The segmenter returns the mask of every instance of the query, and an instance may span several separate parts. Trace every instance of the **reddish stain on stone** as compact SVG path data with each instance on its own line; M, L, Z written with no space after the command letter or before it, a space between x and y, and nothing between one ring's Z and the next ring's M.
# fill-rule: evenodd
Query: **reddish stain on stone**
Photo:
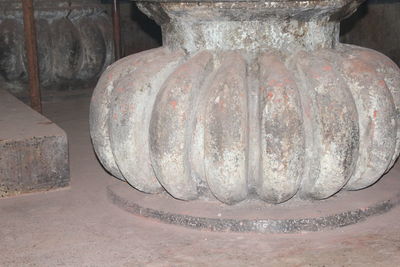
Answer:
M321 73L317 70L311 70L311 76L312 78L317 80L321 78Z
M122 93L124 90L125 92L125 88L121 87L117 87L119 88L116 88L116 90L118 93Z
M380 80L379 82L379 86L383 86L382 87L386 85L385 81L384 80Z
M222 100L219 100L218 104L220 109L224 109L225 104L224 106L224 100L220 99Z
M291 85L295 84L293 80L294 79L289 78L285 78L283 81L284 84L287 85Z
M359 59L352 59L348 61L351 67L352 68L348 70L351 71L351 72L357 74L355 75L368 74L373 73L374 71L371 66L370 66L363 61Z
M271 92L270 91L267 95L269 101L270 100L274 97L274 94Z
M283 87L284 85L284 83L280 81L272 79L272 81L271 79L268 83L269 86L274 87Z
M177 105L177 102L175 101L170 101L170 105L175 109Z
M332 66L328 65L324 66L321 68L325 71L332 71Z
M378 111L376 109L373 114L374 119L378 118L377 117L377 115Z

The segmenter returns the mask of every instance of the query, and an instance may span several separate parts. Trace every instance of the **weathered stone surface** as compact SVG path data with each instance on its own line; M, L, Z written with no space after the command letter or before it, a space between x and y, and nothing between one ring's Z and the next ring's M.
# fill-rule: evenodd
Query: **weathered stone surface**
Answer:
M104 8L96 1L58 1L41 0L34 1L38 47L38 61L40 73L40 81L43 88L53 89L57 88L68 89L85 86L95 82L105 67L112 63L114 59L114 54L111 19L105 12ZM27 76L24 42L23 19L21 1L0 0L0 80L11 92L20 93L27 88Z
M329 1L310 1L202 2L198 3L171 1L140 2L140 7L162 25L165 42L164 47L135 55L114 64L109 70L124 69L123 75L106 84L107 70L94 92L91 110L91 128L94 145L103 164L111 172L120 173L137 189L149 193L164 189L175 198L187 200L198 198L217 199L225 203L232 204L251 198L259 198L272 203L282 203L297 195L305 199L326 199L343 189L357 190L371 185L390 169L399 154L399 109L400 71L396 65L380 53L354 46L338 43L339 20L353 12L360 1L345 0ZM152 69L155 75L147 74Z
M54 189L67 186L69 185L69 173L68 150L67 137L64 131L43 116L37 113L3 90L0 91L0 197L9 196L28 192Z

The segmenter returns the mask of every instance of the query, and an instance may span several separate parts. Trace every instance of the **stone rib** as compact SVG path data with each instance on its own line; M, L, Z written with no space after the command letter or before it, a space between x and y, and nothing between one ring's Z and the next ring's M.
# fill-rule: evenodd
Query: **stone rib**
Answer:
M360 153L355 172L345 188L351 190L356 190L364 188L376 182L384 173L390 164L395 150L397 134L395 120L395 109L392 96L384 81L372 66L359 58L355 58L352 50L344 45L345 52L343 57L340 61L343 76L344 76L355 99L359 116L360 142Z
M151 165L149 139L149 130L151 114L157 94L166 78L176 67L183 59L183 54L180 50L176 52L158 56L154 54L146 55L139 69L122 79L115 86L112 96L114 105L110 108L109 121L108 123L111 147L116 162L121 172L127 181L138 190L149 193L159 192L162 188L155 176Z
M248 194L247 181L247 145L248 139L247 102L246 63L242 56L239 52L229 52L221 54L222 61L215 77L209 87L210 93L207 99L206 109L204 145L206 178L211 191L218 199L225 203L230 204L244 200Z
M144 57L150 53L154 53L156 57L165 54L166 49L162 48L152 50L143 52L123 58L107 68L101 77L93 93L90 108L90 131L93 144L96 153L100 161L107 171L121 180L125 180L116 163L113 155L109 138L108 121L111 102L111 96L115 86L114 84L136 70L137 66L141 65Z
M152 163L157 178L163 186L170 194L176 198L185 200L196 199L198 195L196 181L192 179L189 160L191 136L191 120L193 105L193 99L198 97L202 83L211 70L209 66L212 61L212 54L208 52L200 52L178 67L169 77L162 87L158 95L154 107L150 127L150 146Z
M349 179L354 167L353 162L356 157L355 151L358 146L358 138L357 113L352 98L347 89L347 86L341 78L330 61L323 58L318 52L312 53L302 53L307 56L304 58L299 58L298 64L305 77L305 81L308 86L307 94L311 101L314 111L314 124L313 135L316 140L317 149L319 152L315 160L320 168L312 169L310 177L305 177L301 191L301 196L317 199L322 199L327 198L338 192L345 185Z
M304 166L305 141L301 108L300 99L297 86L291 74L284 64L284 60L277 54L271 52L262 54L259 61L260 69L259 79L261 95L260 99L261 139L261 152L260 167L261 173L257 188L257 193L264 201L275 203L280 203L286 201L295 195L299 188Z
M400 153L400 70L398 66L386 56L376 51L369 49L351 45L345 45L351 47L353 53L360 57L362 60L371 65L385 82L387 87L391 93L393 98L393 102L396 108L396 127L397 131L396 136L396 144L394 153L390 164L386 171L388 171L394 164Z

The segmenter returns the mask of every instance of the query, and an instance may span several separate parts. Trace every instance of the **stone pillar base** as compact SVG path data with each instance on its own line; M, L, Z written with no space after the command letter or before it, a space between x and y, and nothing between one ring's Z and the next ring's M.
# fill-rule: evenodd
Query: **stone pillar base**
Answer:
M353 12L362 1L354 0L325 0L294 1L290 0L195 2L153 0L138 2L140 9L160 24L163 30L163 47L142 52L122 59L112 65L103 73L93 94L90 112L90 127L94 148L103 166L113 175L145 193L156 193L164 191L175 198L188 201L200 199L216 200L231 205L256 198L268 203L279 204L298 197L304 200L326 200L341 191L356 191L373 185L391 169L400 153L400 69L389 59L376 51L339 43L339 21Z

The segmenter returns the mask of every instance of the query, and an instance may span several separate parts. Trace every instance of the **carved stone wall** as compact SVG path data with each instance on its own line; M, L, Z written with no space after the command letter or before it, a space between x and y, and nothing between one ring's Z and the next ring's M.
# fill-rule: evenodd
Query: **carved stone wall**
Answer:
M94 83L105 68L114 61L114 51L112 37L112 23L103 6L97 1L64 1L34 0L37 35L40 79L43 88L56 89L74 89ZM21 5L21 1L5 0L0 0L0 79L11 92L19 93L27 89L27 75L24 42L23 21Z
M353 16L342 22L341 27L342 34L341 39L344 42L371 48L383 53L388 56L399 65L400 63L400 22L399 18L400 10L400 0L369 0L361 6L357 12Z
M127 56L128 55L161 46L162 43L161 38L161 30L159 26L140 11L133 2L127 3L123 2L120 4L121 16L121 33L123 54Z

